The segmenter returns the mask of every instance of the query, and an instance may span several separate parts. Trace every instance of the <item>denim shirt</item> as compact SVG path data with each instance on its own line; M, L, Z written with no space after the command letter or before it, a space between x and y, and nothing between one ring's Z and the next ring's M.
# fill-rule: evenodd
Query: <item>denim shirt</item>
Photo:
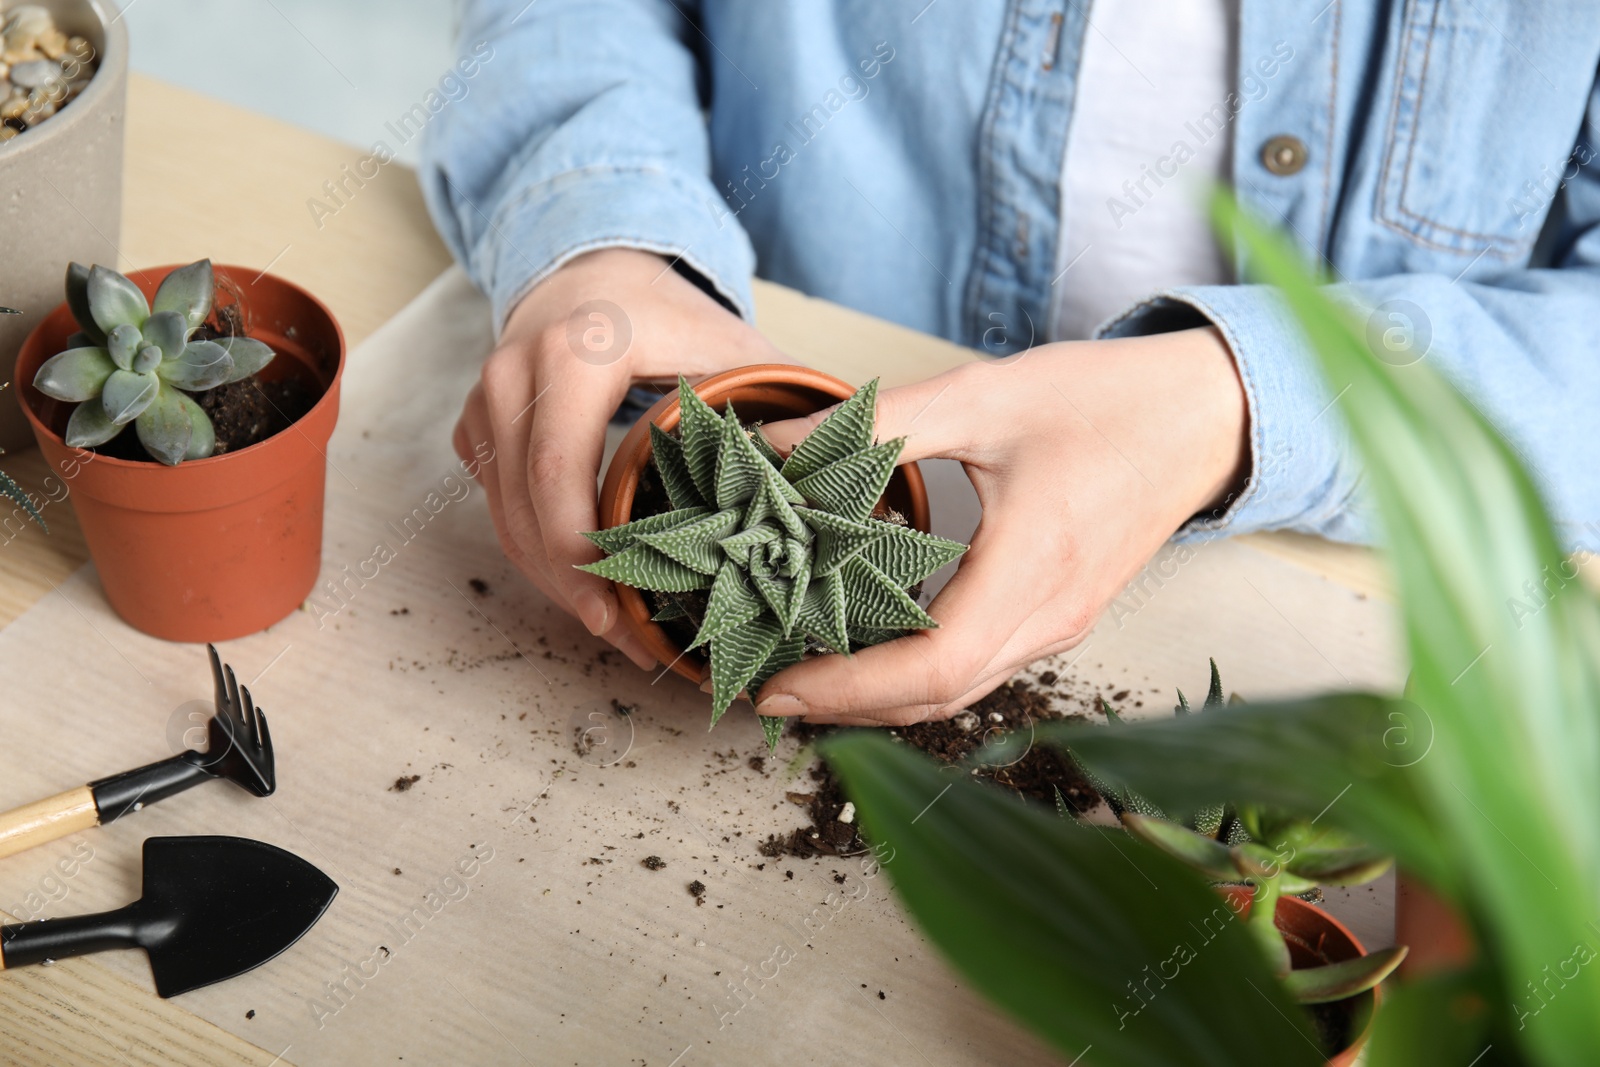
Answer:
M426 128L421 182L443 237L493 303L497 323L536 282L579 253L618 245L662 253L748 318L753 274L999 356L1040 343L1058 270L1062 168L1080 51L1093 13L1079 0L475 0L463 12L461 48L489 55ZM1335 295L1365 314L1371 338L1397 361L1430 360L1501 426L1535 474L1569 544L1600 549L1600 113L1600 9L1590 0L1240 0L1236 91L1222 101L1195 101L1194 136L1230 126L1232 179L1240 200L1322 263ZM1183 537L1282 527L1353 541L1373 538L1359 468L1305 340L1274 292L1257 284L1229 284L1156 291L1096 332L1114 338L1215 323L1233 352L1247 393L1253 461L1248 487L1220 516L1190 523ZM1154 181L1132 185L1125 208L1162 191Z

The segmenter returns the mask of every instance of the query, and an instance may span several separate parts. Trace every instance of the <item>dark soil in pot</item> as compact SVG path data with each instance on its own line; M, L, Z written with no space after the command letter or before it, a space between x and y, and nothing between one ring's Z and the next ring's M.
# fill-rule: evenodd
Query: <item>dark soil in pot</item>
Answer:
M212 455L221 455L257 444L289 428L313 408L324 389L313 373L299 361L280 353L260 374L204 391L188 393L211 419L217 442ZM194 339L212 339L247 335L238 303L219 306L215 315L195 331ZM130 427L92 452L131 461L156 462L140 443L137 432Z

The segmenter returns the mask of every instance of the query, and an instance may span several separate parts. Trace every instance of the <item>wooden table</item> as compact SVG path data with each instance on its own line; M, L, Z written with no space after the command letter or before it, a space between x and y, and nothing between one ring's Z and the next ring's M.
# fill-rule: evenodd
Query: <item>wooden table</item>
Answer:
M117 262L122 269L201 258L266 267L315 291L336 313L353 348L449 265L450 257L431 227L412 173L392 163L339 212L317 224L305 205L326 180L361 154L354 148L137 75L130 81L124 224ZM0 1002L0 1064L273 1063L276 1057L87 961L45 972L8 975ZM889 385L914 380L972 358L963 348L777 286L757 283L759 324L779 347L802 361L827 369L873 367ZM48 506L49 535L32 527L0 533L0 626L13 621L88 559L69 507ZM1386 596L1383 577L1369 552L1293 535L1251 536L1250 544L1365 593ZM7 470L37 492L47 471L33 450L6 458ZM167 146L196 144L196 131L205 145L202 166L191 151L170 152Z

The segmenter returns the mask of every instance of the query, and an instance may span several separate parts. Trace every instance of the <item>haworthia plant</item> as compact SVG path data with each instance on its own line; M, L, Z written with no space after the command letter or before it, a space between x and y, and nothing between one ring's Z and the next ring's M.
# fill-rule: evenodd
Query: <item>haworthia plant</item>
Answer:
M861 388L818 425L786 459L779 456L756 428L743 426L731 402L720 415L679 378L681 420L677 437L651 425L653 462L671 506L664 512L586 535L608 555L581 569L619 583L661 594L665 604L656 619L687 618L698 627L690 649L709 645L714 725L742 691L754 696L767 679L812 651L850 655L853 649L937 625L907 591L965 552L965 546L874 515L903 447L904 438L873 444L877 380ZM762 717L768 744L775 746L784 720Z
M91 448L105 444L133 423L141 444L151 456L168 466L213 454L216 434L208 416L190 395L253 376L273 358L275 352L262 341L240 336L195 340L193 336L210 313L215 293L211 261L202 260L171 272L162 282L151 305L132 281L110 268L70 263L66 279L67 303L81 330L69 340L69 348L46 361L35 374L34 387L57 400L76 403L63 436L70 447Z

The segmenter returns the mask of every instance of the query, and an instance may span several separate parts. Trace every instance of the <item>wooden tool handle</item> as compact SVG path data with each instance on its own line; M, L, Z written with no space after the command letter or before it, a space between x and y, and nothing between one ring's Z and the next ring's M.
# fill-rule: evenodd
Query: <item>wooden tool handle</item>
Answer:
M99 824L99 813L93 792L89 786L82 786L0 814L0 859Z

